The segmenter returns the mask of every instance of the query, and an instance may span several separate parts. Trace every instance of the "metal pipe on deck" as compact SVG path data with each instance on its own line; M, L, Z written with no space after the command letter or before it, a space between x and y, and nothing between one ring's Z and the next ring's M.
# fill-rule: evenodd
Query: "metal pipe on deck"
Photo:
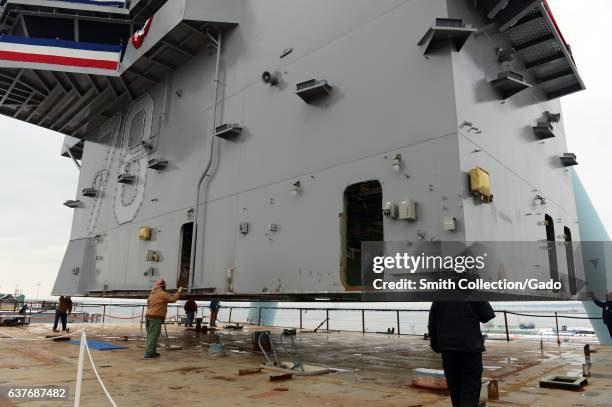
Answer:
M560 339L559 330L558 318L558 314L559 313L555 312L556 331L557 339L557 343L559 347L561 343Z
M362 324L362 332L364 335L366 331L365 326L365 310L363 309L361 310Z
M510 342L509 331L507 315L507 313L508 312L504 311L505 330L506 340L508 342Z
M397 334L398 336L401 335L400 328L400 310L397 310L396 313L397 330Z

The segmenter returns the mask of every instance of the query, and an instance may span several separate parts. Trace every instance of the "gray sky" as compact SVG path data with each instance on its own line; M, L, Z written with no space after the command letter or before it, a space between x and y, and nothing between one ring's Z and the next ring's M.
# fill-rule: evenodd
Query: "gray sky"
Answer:
M609 76L612 65L612 55L609 51L610 47L604 43L612 38L609 31L612 14L612 0L548 0L549 3L564 36L571 46L579 71L587 87L586 91L562 98L563 116L568 137L568 151L577 154L579 165L576 169L609 234L612 234L612 197L611 182L612 172L609 166L612 156L612 126L609 122L612 117L612 83Z
M63 135L0 116L0 186L0 292L13 292L17 285L30 297L49 296L69 238L73 211L63 206L63 202L76 196L78 172L70 160L59 156ZM564 35L571 46L580 71L588 90L562 99L564 118L568 136L568 151L577 154L580 165L577 170L608 231L612 231L612 211L610 186L612 174L608 166L612 158L612 126L608 122L612 117L612 88L608 71L612 65L612 53L608 52L609 26L612 15L612 0L548 0Z

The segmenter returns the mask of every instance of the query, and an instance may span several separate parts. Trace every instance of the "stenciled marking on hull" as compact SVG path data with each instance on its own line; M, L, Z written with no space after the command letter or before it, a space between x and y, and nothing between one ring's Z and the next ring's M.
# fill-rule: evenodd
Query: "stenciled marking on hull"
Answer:
M103 204L106 187L108 183L109 174L111 174L112 166L116 154L118 137L121 127L121 114L117 114L108 120L101 126L97 142L104 143L110 138L106 155L102 169L97 173L103 177L99 185L95 185L100 191L96 197L91 210L87 231L91 236L94 232Z
M121 225L133 221L137 215L144 201L148 167L149 152L140 143L151 141L154 107L154 101L148 93L133 103L130 109L123 126L121 157L119 164L119 172L126 172L135 177L133 184L116 184L114 200L114 213L117 223ZM135 137L130 137L136 117L143 113L141 132Z

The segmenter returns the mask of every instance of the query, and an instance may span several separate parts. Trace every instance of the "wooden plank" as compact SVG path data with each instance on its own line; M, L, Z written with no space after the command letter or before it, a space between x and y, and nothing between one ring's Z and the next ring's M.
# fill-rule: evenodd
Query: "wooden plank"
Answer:
M248 368L244 369L239 369L239 376L261 373L262 369L260 368Z
M270 382L276 382L290 380L294 377L293 376L292 374L282 374L280 375L273 375L269 377Z

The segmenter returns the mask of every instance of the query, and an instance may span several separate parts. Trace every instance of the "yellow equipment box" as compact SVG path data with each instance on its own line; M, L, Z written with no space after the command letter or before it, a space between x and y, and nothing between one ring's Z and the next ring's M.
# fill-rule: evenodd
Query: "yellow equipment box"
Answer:
M151 236L152 232L151 228L144 226L139 228L139 234L138 232L139 238L139 239L143 241L147 241L151 240Z
M483 202L488 203L492 202L493 198L491 191L490 176L488 172L482 168L478 167L472 168L469 173L470 179L470 188L472 194L481 198Z

